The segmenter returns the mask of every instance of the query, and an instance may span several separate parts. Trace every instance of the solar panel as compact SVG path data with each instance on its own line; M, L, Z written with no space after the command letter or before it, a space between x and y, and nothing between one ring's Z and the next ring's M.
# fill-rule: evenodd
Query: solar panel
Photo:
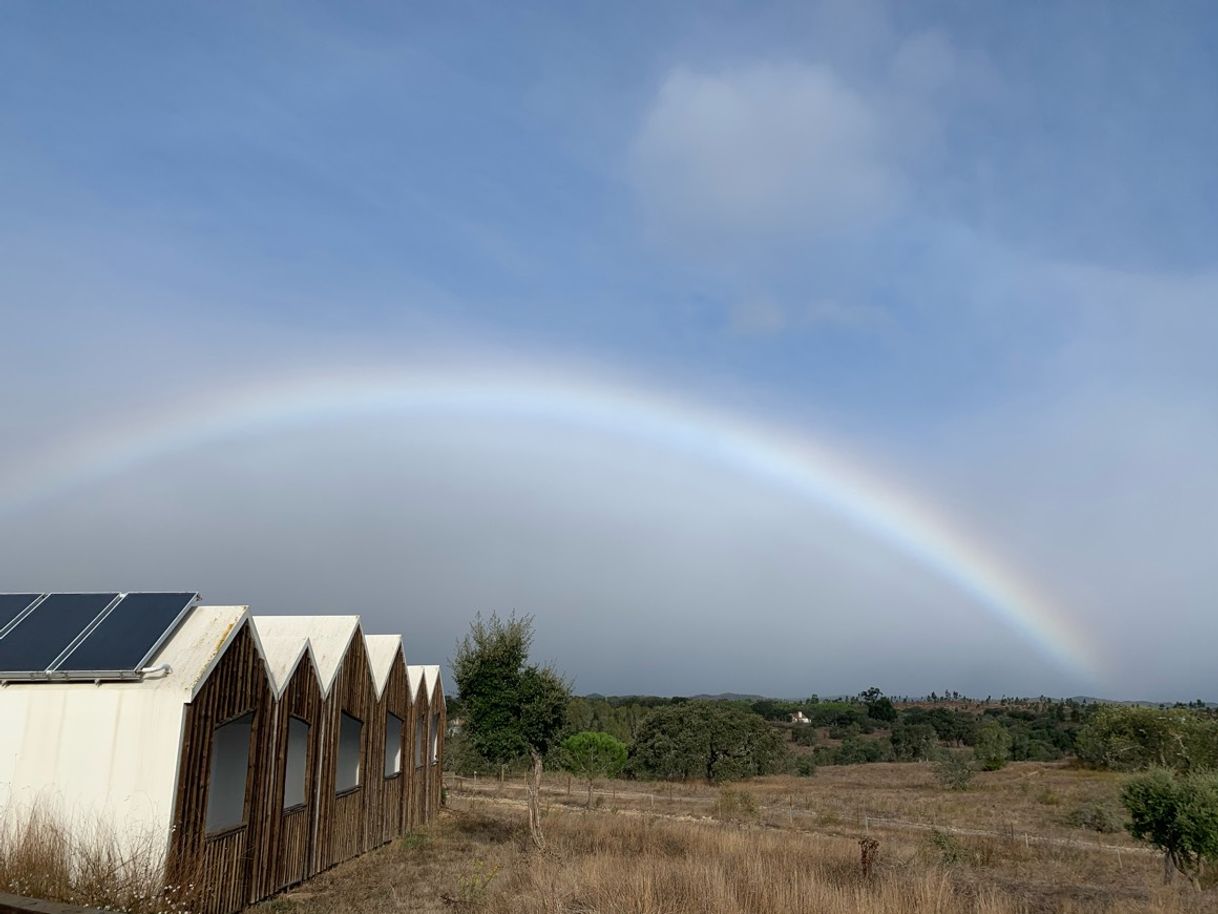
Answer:
M0 634L29 606L39 598L41 594L28 594L0 594Z
M98 616L117 600L118 593L50 594L0 639L0 671L45 671L87 628Z
M197 593L134 593L124 596L55 668L61 671L114 671L137 670L143 667L174 629L184 614L198 598Z

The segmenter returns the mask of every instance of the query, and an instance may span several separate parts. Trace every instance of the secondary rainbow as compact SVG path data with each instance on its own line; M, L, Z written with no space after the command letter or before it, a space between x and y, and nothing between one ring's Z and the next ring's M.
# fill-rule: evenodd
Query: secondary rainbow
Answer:
M169 410L70 443L55 453L39 454L37 463L9 478L0 492L0 514L9 514L63 492L208 443L361 415L495 416L590 427L640 439L759 479L826 506L949 581L1068 670L1094 678L1097 665L1085 642L1063 613L954 524L901 489L861 470L857 462L807 439L702 406L635 387L560 377L533 377L517 374L476 376L382 369L278 380L224 390L190 402L178 402Z

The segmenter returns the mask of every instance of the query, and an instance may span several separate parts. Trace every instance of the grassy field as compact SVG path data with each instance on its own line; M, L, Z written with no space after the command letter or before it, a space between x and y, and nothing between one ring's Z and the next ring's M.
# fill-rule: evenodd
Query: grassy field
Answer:
M1056 765L1027 763L979 776L970 790L956 793L939 787L929 766L906 764L823 768L813 779L767 778L727 788L623 782L599 786L592 810L582 808L587 793L562 777L550 777L546 789L548 853L529 852L518 784L451 782L448 809L428 831L337 867L302 888L259 907L266 914L368 914L381 911L463 911L505 914L733 914L737 912L853 914L1060 912L1067 914L1193 914L1218 909L1218 895L1180 885L1163 888L1161 861L1120 833L1100 833L1072 825L1077 810L1115 807L1120 778ZM859 838L878 840L878 858L870 875L863 874Z

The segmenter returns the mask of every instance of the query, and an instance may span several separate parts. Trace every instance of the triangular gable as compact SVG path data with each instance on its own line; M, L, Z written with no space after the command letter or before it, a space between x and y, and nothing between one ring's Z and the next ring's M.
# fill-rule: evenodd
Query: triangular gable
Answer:
M331 690L337 673L356 633L360 631L360 618L355 615L327 616L276 616L273 625L283 630L289 629L308 640L323 697L328 696Z
M401 635L365 635L365 642L376 698L380 701L391 675L397 658L404 658Z
M424 667L420 665L407 665L407 682L411 705L415 703L422 688L425 697L426 695L429 699L429 695L423 687L425 682Z
M429 700L434 702L437 698L443 696L443 687L440 667L437 665L428 665L423 667L424 675L424 680Z
M176 688L186 693L186 701L192 701L215 667L250 619L248 605L196 606L158 653L148 664L152 667L166 667L165 676L146 679L145 684L154 688ZM266 654L257 632L251 625L250 632L257 649L265 665Z
M268 671L276 699L282 697L301 663L306 660L311 664L315 677L320 681L317 663L311 641L298 624L299 617L267 616L253 616L251 622L264 648Z

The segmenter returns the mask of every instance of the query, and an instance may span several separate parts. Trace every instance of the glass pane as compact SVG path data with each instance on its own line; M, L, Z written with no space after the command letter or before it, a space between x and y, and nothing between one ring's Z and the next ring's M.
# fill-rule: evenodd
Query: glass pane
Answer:
M214 729L207 807L206 828L209 832L244 824L245 819L245 796L248 771L249 747L253 713L248 713Z
M387 713L386 719L384 757L384 777L390 777L400 773L402 758L402 720L392 713Z
M360 786L360 774L362 722L344 712L341 717L337 766L336 791L341 792Z
M285 781L284 806L289 807L305 804L307 800L305 775L306 773L309 724L297 717L292 717L289 722Z

